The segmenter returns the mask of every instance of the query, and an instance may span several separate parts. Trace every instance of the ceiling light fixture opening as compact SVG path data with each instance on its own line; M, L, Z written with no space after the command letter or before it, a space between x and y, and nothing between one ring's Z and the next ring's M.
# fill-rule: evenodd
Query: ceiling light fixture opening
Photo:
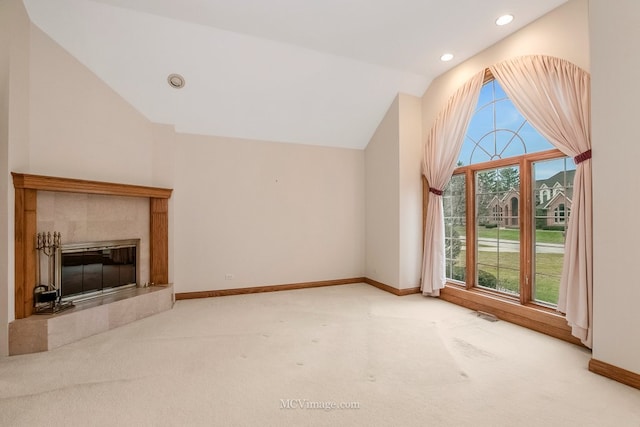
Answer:
M441 61L446 62L452 60L454 56L450 53L444 53L440 58Z
M172 88L179 89L185 86L185 78L178 74L173 73L175 74L170 74L167 78L167 82Z
M501 26L506 25L512 22L515 16L508 14L498 17L495 22L497 24L495 25Z

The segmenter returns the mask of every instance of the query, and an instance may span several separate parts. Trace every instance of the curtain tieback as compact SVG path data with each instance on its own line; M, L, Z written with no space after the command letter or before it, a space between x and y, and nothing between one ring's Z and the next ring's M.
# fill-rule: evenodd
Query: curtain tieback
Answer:
M592 156L591 149L588 150L574 157L574 161L577 165L578 164L586 160L591 159Z
M444 191L433 188L429 188L429 192L433 193L433 194L441 196L443 195L443 192Z

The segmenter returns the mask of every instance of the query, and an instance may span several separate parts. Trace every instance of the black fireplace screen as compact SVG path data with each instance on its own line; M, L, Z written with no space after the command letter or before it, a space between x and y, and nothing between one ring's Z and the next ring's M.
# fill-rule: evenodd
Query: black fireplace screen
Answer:
M111 247L103 245L83 248L63 249L61 256L61 297L97 292L137 283L137 245L125 246L115 246Z

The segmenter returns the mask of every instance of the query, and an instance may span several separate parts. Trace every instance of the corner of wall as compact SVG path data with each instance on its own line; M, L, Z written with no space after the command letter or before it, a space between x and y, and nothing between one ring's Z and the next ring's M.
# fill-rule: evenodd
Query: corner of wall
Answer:
M422 125L422 98L404 94L401 94L399 100L399 219L399 288L414 288L420 286L420 279L422 256L422 190L421 165L423 148Z
M397 95L386 114L380 123L365 150L365 276L369 278L393 287L399 288L399 215L398 202L399 198L400 136L400 121L399 112L401 95Z

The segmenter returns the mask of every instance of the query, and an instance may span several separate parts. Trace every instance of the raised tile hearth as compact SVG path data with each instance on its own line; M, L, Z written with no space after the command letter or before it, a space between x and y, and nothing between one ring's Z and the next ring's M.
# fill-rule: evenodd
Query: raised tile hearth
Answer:
M32 353L50 350L79 340L167 310L171 309L174 301L172 285L141 288L132 288L115 293L76 303L74 308L52 315L33 315L26 318L15 320L9 324L9 355L15 355Z

